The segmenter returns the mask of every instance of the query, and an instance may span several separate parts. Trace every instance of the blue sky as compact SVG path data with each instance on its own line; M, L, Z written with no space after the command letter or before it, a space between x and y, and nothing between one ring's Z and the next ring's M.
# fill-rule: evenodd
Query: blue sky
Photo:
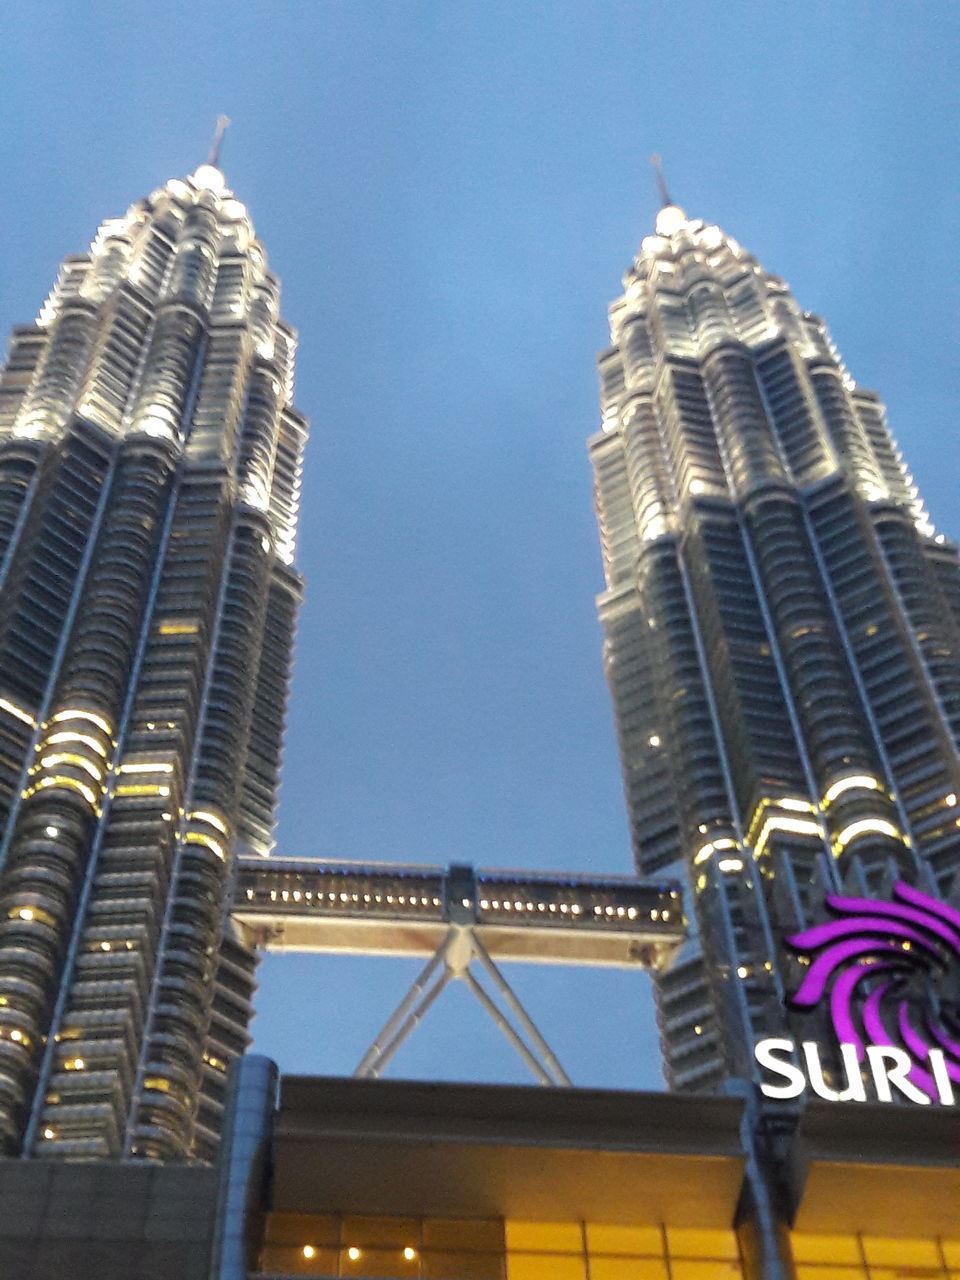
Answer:
M934 0L683 3L361 0L193 0L20 0L0 13L0 328L32 319L63 255L85 249L99 221L202 160L217 113L233 117L222 164L253 216L284 289L284 314L301 331L297 400L313 422L305 485L300 560L309 588L300 627L279 834L281 853L624 872L630 856L592 597L602 584L584 442L597 426L594 354L606 344L605 307L656 211L648 154L661 151L674 198L692 214L718 222L791 284L804 305L825 315L852 374L886 398L893 428L941 529L958 537L957 92L960 9ZM380 960L274 958L263 964L256 1045L290 1071L349 1072L412 975L408 966ZM656 1087L659 1079L647 982L641 975L524 969L512 975L577 1083ZM460 990L450 990L396 1062L397 1074L521 1080L526 1076Z

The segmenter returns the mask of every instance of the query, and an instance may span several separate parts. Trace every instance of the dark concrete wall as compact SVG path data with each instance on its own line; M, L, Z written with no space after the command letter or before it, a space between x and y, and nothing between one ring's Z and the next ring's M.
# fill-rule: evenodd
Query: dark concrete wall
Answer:
M0 1160L0 1279L9 1280L207 1280L216 1197L216 1173L211 1167L107 1163L76 1163Z

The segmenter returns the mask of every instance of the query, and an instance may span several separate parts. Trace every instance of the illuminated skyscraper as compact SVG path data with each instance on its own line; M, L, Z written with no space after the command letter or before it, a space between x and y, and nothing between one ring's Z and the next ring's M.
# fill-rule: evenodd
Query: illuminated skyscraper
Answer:
M295 335L278 317L279 289L247 215L212 162L103 224L88 254L68 258L36 324L16 329L0 386L0 1127L4 1150L42 1157L209 1157L216 1142L227 1065L247 1044L255 958L229 918L237 854L270 852L293 631L302 584L293 566L305 422L292 406Z
M758 1038L802 1027L784 1007L798 973L782 941L792 930L823 918L825 894L885 895L898 877L944 899L960 894L960 572L957 549L934 532L886 425L881 403L847 374L821 320L803 311L786 286L717 227L693 218L665 199L653 235L645 239L610 313L612 347L601 356L602 430L591 442L606 581L599 603L637 864L641 875L675 874L685 881L692 936L672 970L657 980L658 1018L668 1081L674 1089L711 1090L729 1075L752 1075L751 1046Z

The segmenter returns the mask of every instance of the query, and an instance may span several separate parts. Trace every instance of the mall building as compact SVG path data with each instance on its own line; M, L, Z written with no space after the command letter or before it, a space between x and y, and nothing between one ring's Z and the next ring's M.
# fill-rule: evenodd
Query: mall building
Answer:
M811 1102L777 1111L751 1093L709 1097L621 1091L288 1076L281 1079L270 1060L249 1055L234 1067L226 1136L217 1165L5 1161L0 1167L0 1275L35 1280L281 1280L294 1276L429 1280L888 1280L903 1277L960 1277L960 1112L952 1108Z

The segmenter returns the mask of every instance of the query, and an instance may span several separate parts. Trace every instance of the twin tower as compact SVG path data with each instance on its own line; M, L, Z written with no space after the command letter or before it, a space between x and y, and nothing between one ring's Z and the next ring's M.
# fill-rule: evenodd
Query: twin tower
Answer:
M228 1065L247 1045L256 948L232 909L239 857L270 854L294 623L303 585L293 565L306 423L291 403L296 337L279 316L279 290L247 212L209 163L103 224L88 254L68 259L35 324L15 329L0 387L0 1126L5 1153L58 1158L212 1159L220 1126ZM828 1035L823 1014L793 1010L790 999L811 960L789 941L822 925L840 894L884 908L898 883L943 907L960 891L960 563L956 548L934 533L887 429L877 397L855 386L821 324L728 235L666 204L610 311L613 347L601 356L602 430L591 442L606 581L600 605L638 872L684 883L689 937L673 967L656 978L661 1041L671 1088L712 1092L729 1076L754 1076L753 1044L772 1035ZM902 966L863 995L891 1039L909 1046L914 1023L889 1014L881 995L911 985L948 1031L957 1010Z

